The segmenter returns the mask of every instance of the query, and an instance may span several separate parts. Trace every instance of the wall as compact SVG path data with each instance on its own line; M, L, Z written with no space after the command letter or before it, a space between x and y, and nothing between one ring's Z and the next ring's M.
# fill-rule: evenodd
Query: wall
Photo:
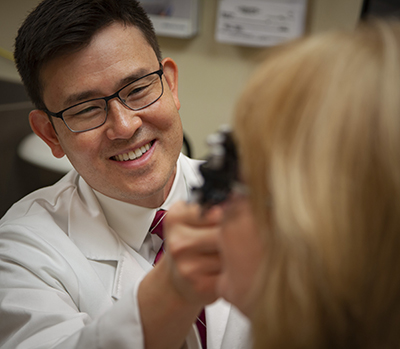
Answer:
M236 99L243 85L257 64L261 56L262 49L249 48L217 43L214 39L217 6L218 2L214 0L200 0L200 33L192 39L178 39L159 37L164 56L169 56L175 59L180 69L179 88L181 104L181 115L185 131L192 144L195 157L202 158L207 152L207 147L205 143L206 136L217 129L219 125L230 122ZM309 0L307 27L307 32L314 33L333 28L352 28L357 23L361 7L362 0ZM14 37L19 26L26 15L40 0L14 0L10 3L3 0L0 6L0 46L12 51ZM19 81L19 77L13 66L12 62L0 57L0 79Z

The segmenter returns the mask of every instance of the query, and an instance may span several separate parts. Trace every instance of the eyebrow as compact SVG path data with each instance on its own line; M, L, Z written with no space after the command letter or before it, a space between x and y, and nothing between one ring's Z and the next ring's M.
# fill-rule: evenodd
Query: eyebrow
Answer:
M75 93L68 96L63 104L65 108L67 108L76 104L82 102L92 99L106 97L102 95L98 89L94 89L96 90L91 90ZM120 86L114 90L117 91L121 88L130 83L152 72L145 68L141 68L134 73L120 80L117 86Z

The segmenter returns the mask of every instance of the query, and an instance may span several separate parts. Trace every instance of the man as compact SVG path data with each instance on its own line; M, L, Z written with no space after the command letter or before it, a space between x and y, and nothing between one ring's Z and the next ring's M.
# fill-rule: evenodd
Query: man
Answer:
M0 222L0 342L3 348L164 348L199 347L218 348L240 348L246 345L247 323L235 309L221 300L216 301L215 282L220 266L215 235L220 219L217 210L191 223L193 234L193 241L165 253L156 266L152 266L163 241L149 228L158 209L167 210L175 201L188 199L192 187L200 184L196 162L180 154L183 136L179 110L177 66L171 58L162 58L151 23L136 0L44 0L28 17L20 29L16 40L15 59L23 81L36 108L28 115L32 129L51 149L55 157L67 156L75 169L53 186L33 193L14 205ZM196 321L203 308L207 305L204 320ZM206 326L206 341L199 334Z

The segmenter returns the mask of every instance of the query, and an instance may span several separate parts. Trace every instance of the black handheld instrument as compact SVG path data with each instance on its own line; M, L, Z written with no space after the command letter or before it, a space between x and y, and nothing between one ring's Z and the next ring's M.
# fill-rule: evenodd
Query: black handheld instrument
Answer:
M205 163L200 166L200 172L204 179L203 186L193 189L193 199L202 206L207 209L214 205L221 203L227 199L235 183L238 183L238 159L236 147L230 130L226 126L218 132L209 136L207 142L210 148L210 154Z

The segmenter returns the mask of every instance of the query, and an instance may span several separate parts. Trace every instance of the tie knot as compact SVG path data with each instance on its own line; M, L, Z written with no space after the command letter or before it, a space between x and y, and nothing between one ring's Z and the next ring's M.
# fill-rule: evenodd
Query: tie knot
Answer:
M155 217L150 227L150 233L158 235L162 240L164 240L163 233L163 219L165 216L167 212L164 210L158 210L156 213Z

